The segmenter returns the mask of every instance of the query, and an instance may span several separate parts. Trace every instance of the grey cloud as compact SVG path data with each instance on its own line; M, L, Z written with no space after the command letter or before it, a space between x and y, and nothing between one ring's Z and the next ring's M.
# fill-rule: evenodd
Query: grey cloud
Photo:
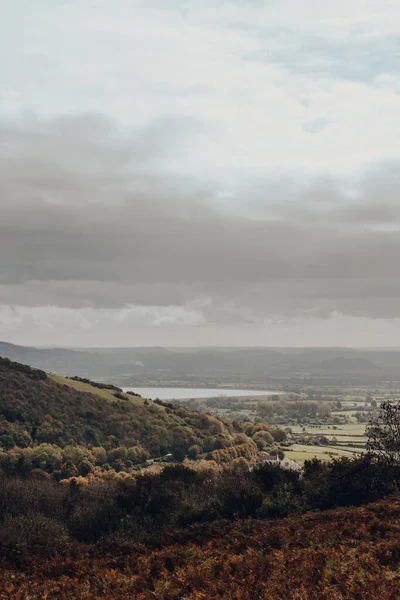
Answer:
M358 196L352 200L342 192L343 185L328 179L297 190L281 181L271 186L267 180L240 189L242 201L262 208L257 218L217 209L213 203L216 186L198 179L176 175L168 166L166 149L180 153L185 128L181 122L160 121L133 136L122 136L112 122L89 116L78 119L62 119L50 123L0 124L0 304L7 305L121 308L126 305L181 306L199 312L207 322L255 323L269 316L329 316L335 312L353 316L400 317L398 263L400 252L400 231L370 230L373 223L392 225L399 221L398 197L400 186L392 164L370 173L360 184ZM188 125L199 129L199 122Z

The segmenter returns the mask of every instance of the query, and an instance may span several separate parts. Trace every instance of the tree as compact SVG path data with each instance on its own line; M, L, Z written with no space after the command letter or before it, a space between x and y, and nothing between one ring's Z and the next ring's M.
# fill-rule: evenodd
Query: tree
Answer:
M282 442L286 440L287 436L285 432L285 431L282 430L277 428L271 430L271 434L275 442Z
M239 457L241 458L234 459L231 464L231 468L235 471L240 472L249 472L250 470L249 464L247 460L243 457Z
M200 455L202 451L200 446L198 445L192 445L188 450L188 457L193 460L197 460Z
M384 467L374 454L365 454L354 458L340 457L328 462L324 462L314 459L304 463L302 481L304 488L307 506L313 509L324 510L340 506L360 505L378 500L395 491L396 486L391 469Z
M79 465L78 470L78 474L83 477L86 477L88 474L93 472L94 468L91 462L87 460L83 460Z
M318 406L318 416L322 418L326 418L331 416L331 408L329 405L320 403Z
M261 450L265 449L265 448L274 444L274 439L272 435L267 431L260 431L255 433L253 437L253 441L257 444L258 449Z
M173 449L172 456L174 462L183 462L185 458L186 454L184 449L180 447L177 447Z
M367 430L368 441L367 446L368 451L375 455L378 454L389 466L400 466L400 402L384 401L380 407L380 412L377 418Z

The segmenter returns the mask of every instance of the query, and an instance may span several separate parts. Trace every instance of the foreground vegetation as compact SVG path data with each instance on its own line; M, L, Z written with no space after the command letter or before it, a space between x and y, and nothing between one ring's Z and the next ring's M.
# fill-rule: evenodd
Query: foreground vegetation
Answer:
M139 543L134 540L109 539L93 544L67 541L56 546L51 555L31 554L25 568L18 568L9 561L3 561L0 585L0 598L17 600L30 599L65 600L70 598L90 600L101 598L120 600L131 598L138 600L158 599L171 600L182 598L189 600L207 600L211 598L250 600L261 598L268 600L290 599L295 600L391 600L398 597L400 549L400 499L394 498L360 508L347 508L271 521L242 519L234 522L223 520L210 524L196 524L163 536L157 543Z
M224 519L235 520L248 517L260 519L280 518L313 510L325 510L340 506L359 505L381 499L397 490L400 477L397 466L390 468L373 456L367 455L352 460L344 458L327 463L315 460L306 462L302 474L266 464L250 470L245 460L238 460L228 467L211 466L206 469L193 470L183 465L168 466L158 473L144 473L112 479L97 479L93 476L74 478L57 483L50 479L38 479L35 474L26 478L3 476L0 481L0 553L21 566L33 552L51 552L67 540L93 543L106 538L132 540L145 543L158 543L164 533L201 522L212 522Z

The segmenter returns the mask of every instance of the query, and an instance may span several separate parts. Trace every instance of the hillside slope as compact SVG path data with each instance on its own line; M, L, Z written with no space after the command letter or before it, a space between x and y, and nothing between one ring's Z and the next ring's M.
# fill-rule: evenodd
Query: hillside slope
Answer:
M396 498L357 508L335 510L277 521L242 520L232 523L221 521L213 524L200 525L170 535L154 550L143 545L118 542L92 546L65 544L58 556L45 560L32 559L30 568L23 572L4 564L0 586L0 597L15 599L25 598L55 600L71 598L93 600L97 598L146 600L150 599L173 600L180 598L191 600L221 599L226 600L282 600L394 600L399 597L400 525L400 499Z
M15 440L27 443L31 441L53 443L62 446L78 444L109 444L116 445L141 443L151 453L156 454L168 451L172 445L177 444L177 436L182 435L182 443L195 443L203 441L207 436L229 435L230 431L225 423L215 418L179 408L162 406L137 396L125 394L117 388L109 390L96 388L92 385L56 376L48 376L43 372L0 358L0 419L4 427L6 423Z
M254 426L247 436L239 426L234 427L232 422L181 407L149 401L131 393L125 394L119 388L79 380L67 379L0 358L0 469L14 472L17 465L23 475L32 468L41 468L48 472L59 471L60 462L78 463L89 460L82 472L95 466L125 471L149 457L159 457L178 450L183 458L188 452L192 458L204 457L225 461L242 456L249 458L257 451L257 445L248 437L258 432ZM78 460L76 453L64 452L61 458L58 449L81 447ZM81 448L95 449L90 455ZM33 450L41 445L41 454ZM269 429L261 424L258 429ZM5 457L4 452L15 453Z

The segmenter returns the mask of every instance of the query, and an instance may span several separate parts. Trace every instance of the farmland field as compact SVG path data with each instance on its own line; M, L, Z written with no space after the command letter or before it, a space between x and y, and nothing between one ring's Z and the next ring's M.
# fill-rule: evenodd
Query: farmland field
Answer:
M365 424L353 423L336 425L334 430L333 425L322 425L317 427L309 425L295 425L290 427L295 441L301 436L309 437L312 436L324 435L329 441L336 440L331 444L318 446L298 443L294 443L290 448L284 448L285 456L301 464L306 460L317 458L321 460L330 460L335 457L345 456L350 457L364 451L367 440L365 433L366 428Z
M339 457L343 456L351 458L353 455L362 453L362 449L358 449L341 446L328 446L330 447L304 445L300 444L295 444L289 448L291 449L285 449L285 456L290 459L294 460L300 464L303 464L307 460L314 458L322 460L330 460L334 457Z
M335 430L332 426L323 425L317 427L305 426L305 432L300 425L291 426L291 429L295 437L302 435L323 435L330 439L334 437L341 443L347 442L364 443L367 441L367 437L365 436L366 424L349 423L344 425L337 425Z

